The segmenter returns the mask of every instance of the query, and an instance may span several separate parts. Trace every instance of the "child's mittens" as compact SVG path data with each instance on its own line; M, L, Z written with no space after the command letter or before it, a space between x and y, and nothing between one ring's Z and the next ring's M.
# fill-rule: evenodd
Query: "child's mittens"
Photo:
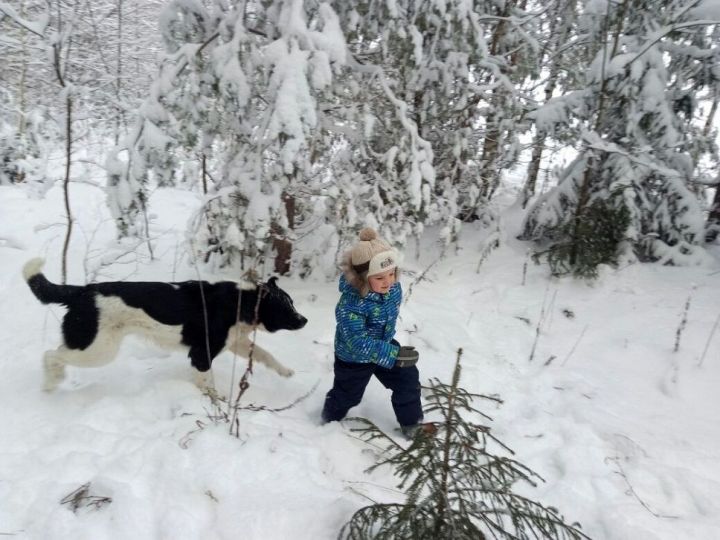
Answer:
M416 364L419 358L419 353L414 346L400 346L395 365L402 368L408 367L412 366Z

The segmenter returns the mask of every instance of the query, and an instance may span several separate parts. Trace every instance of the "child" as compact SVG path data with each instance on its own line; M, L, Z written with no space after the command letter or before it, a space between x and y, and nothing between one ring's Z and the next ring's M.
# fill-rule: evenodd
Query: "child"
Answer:
M359 241L344 257L343 265L344 275L340 276L339 288L341 295L335 310L336 317L334 383L325 400L322 416L324 422L338 421L345 417L349 409L360 403L365 389L372 375L392 391L391 402L397 419L405 436L411 439L420 428L423 415L420 400L419 372L416 365L418 354L413 347L402 347L393 339L402 295L401 287L397 279L397 254L369 227L360 232Z

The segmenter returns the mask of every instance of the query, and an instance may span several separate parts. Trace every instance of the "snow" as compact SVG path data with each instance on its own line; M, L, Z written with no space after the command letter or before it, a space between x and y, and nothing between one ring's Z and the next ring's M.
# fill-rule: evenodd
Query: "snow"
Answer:
M20 26L37 35L42 35L45 31L48 25L50 18L49 10L41 13L35 21L29 21L19 14L17 12L12 6L4 2L0 2L0 13L3 15L2 19L6 16L15 21Z
M720 0L702 0L692 7L688 12L691 17L695 19L710 19L716 21L714 22L720 21Z
M306 134L317 122L315 103L310 91L306 74L309 53L299 48L295 40L288 42L284 39L279 39L264 49L270 65L274 66L268 89L274 97L274 109L270 120L268 138L276 139L279 133L285 133L289 139L282 145L281 156L285 173L289 175L293 172L298 153L306 146Z
M279 279L310 323L300 332L259 335L258 341L297 373L287 380L259 365L241 404L279 409L308 394L294 406L281 412L241 410L238 437L230 436L228 424L212 422L213 406L191 383L189 363L182 353L162 351L139 340L127 340L114 364L92 369L68 368L68 379L51 395L41 392L41 354L58 343L61 308L39 305L21 279L20 268L30 257L46 256L46 275L57 282L64 220L61 189L56 185L41 201L28 196L21 187L0 186L0 343L0 425L0 533L28 539L167 538L331 539L366 499L397 500L394 477L387 468L365 473L375 455L342 424L319 425L319 412L332 380L333 311L337 296L335 281ZM462 386L473 392L500 395L505 404L491 411L494 433L547 481L536 488L522 487L523 494L560 509L566 519L580 522L588 536L598 539L708 539L720 537L720 424L717 420L720 335L713 332L720 304L720 253L715 246L711 263L693 268L635 264L601 271L598 281L549 280L546 266L527 265L527 245L515 240L521 218L519 208L510 205L501 215L500 245L477 267L489 231L465 227L459 249L441 256L432 230L406 255L402 280L406 293L397 338L421 350L421 377L449 381L457 347L464 348ZM188 264L181 248L187 221L202 204L201 195L160 187L149 200L156 260L150 261L142 245L128 258L102 260L102 279L166 280L234 278L230 271L212 276ZM87 184L71 185L79 230L70 247L69 282L84 283L87 258L118 249L101 188ZM390 432L395 426L387 391L373 381L355 415L368 417ZM245 362L225 353L215 361L215 381L223 394L234 389ZM75 513L61 500L87 482L90 495L113 499L98 509L82 506ZM691 303L677 353L672 352L688 297Z
M322 31L308 32L308 36L312 41L316 49L324 51L330 61L340 64L345 64L347 57L347 48L343 31L337 15L331 7L327 4L320 4L319 9L323 24Z

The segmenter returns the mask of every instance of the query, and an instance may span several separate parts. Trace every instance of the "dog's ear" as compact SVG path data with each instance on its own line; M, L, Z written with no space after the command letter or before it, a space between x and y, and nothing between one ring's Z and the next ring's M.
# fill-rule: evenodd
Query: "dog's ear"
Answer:
M278 278L274 276L267 281L267 286L270 288L277 288L277 284L276 283Z

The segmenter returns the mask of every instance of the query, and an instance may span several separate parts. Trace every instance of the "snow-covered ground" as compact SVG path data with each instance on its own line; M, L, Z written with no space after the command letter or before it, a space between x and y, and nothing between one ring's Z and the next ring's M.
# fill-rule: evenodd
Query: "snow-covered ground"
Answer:
M58 345L61 308L41 306L31 294L19 274L24 261L39 255L47 258L45 272L54 282L60 279L59 259L64 232L61 190L53 188L43 200L31 199L19 187L0 188L0 536L39 539L332 539L354 511L371 500L397 499L396 481L387 468L365 473L374 455L341 424L320 425L317 417L331 380L336 283L280 279L310 323L300 332L259 335L259 341L297 374L288 380L258 365L242 403L278 409L309 393L308 397L282 412L242 410L239 417L239 439L228 434L228 424L211 422L211 403L191 383L189 363L182 353L168 353L138 340L127 340L115 364L93 369L68 368L68 379L52 395L41 392L41 353ZM466 228L460 250L443 257L428 238L419 258L407 253L403 283L407 300L401 310L398 339L421 349L421 377L449 380L458 346L464 348L462 386L473 392L500 395L505 404L491 410L479 403L494 420L494 433L517 452L516 458L544 476L546 483L522 491L545 504L557 506L568 521L579 521L589 536L598 539L720 539L720 397L720 330L712 332L720 313L720 262L705 267L677 268L637 264L603 271L595 283L548 279L547 267L527 263L527 246L514 239L518 216L509 210L502 223L499 246L479 266L486 233ZM148 261L142 246L110 264L123 251L113 243L113 229L100 188L87 184L72 185L78 225L71 250L69 282L83 283L87 279L180 280L197 278L197 270L181 255L186 221L199 202L193 193L173 190L156 190L151 201L156 260ZM387 391L373 380L355 414L368 417L389 431L395 427ZM245 364L226 352L213 365L219 391L229 393ZM72 510L62 499L89 482L89 496L112 498L109 504ZM688 297L691 302L677 352L672 352ZM210 280L230 277L202 275Z

